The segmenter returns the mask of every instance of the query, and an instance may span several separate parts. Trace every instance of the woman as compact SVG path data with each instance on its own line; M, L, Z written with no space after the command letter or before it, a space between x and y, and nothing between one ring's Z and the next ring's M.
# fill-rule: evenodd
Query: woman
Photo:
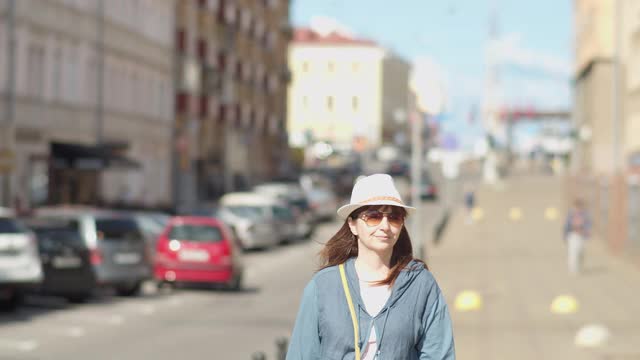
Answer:
M354 186L350 203L338 209L338 215L346 220L342 227L327 243L321 252L322 266L305 288L287 355L289 360L314 359L376 359L380 360L441 359L455 359L453 333L446 303L434 278L422 261L413 258L411 242L404 224L406 215L416 209L404 205L391 177L385 174L375 174L359 180Z

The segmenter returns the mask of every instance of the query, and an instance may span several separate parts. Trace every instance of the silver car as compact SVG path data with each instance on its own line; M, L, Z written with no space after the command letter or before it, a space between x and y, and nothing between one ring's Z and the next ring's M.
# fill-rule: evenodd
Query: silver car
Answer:
M236 193L229 193L223 196L220 201L220 206L215 215L231 227L239 241L243 249L266 248L277 245L282 239L282 228L273 213L273 207L281 203L273 198L249 192L238 192Z
M113 287L119 295L129 296L138 294L144 280L151 279L151 259L143 233L138 223L133 216L114 211L85 208L50 208L46 209L37 209L36 217L55 219L64 219L73 223L83 240L90 253L90 257L97 284Z
M42 281L43 274L36 241L35 235L14 218L12 213L9 209L0 208L0 307L11 309L18 305L21 301L24 289L28 287L34 287Z

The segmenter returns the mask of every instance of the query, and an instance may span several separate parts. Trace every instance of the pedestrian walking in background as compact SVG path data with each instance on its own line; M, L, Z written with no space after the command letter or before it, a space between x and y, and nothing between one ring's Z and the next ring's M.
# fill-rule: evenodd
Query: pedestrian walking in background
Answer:
M576 199L568 213L564 229L564 239L567 245L568 259L568 264L569 272L575 275L579 274L583 264L585 242L589 239L591 230L591 220L583 201L580 199Z
M465 223L468 224L472 224L473 222L473 210L476 204L475 193L473 189L470 185L467 185L464 195L464 200L466 212L466 216Z
M391 177L386 174L375 174L360 180L353 186L350 203L338 209L338 215L346 221L320 252L321 268L305 287L287 355L288 360L329 359L405 360L416 359L455 359L453 331L447 305L438 284L424 262L413 258L411 241L405 225L405 217L415 209L404 204Z

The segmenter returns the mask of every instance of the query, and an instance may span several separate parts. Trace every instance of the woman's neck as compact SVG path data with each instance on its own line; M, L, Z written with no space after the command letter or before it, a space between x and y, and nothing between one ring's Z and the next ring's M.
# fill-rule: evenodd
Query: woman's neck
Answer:
M360 280L367 281L378 281L383 280L388 276L390 268L390 262L391 254L379 254L369 251L360 249L358 256L355 261L355 266Z

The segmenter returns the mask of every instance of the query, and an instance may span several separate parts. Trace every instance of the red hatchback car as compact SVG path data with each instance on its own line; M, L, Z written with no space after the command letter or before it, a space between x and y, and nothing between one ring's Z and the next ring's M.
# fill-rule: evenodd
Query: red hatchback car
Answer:
M172 283L198 283L221 284L225 285L232 289L240 289L242 284L243 266L240 251L229 228L220 220L208 217L196 217L189 216L172 218L158 240L156 248L156 258L154 266L154 274L157 281Z

